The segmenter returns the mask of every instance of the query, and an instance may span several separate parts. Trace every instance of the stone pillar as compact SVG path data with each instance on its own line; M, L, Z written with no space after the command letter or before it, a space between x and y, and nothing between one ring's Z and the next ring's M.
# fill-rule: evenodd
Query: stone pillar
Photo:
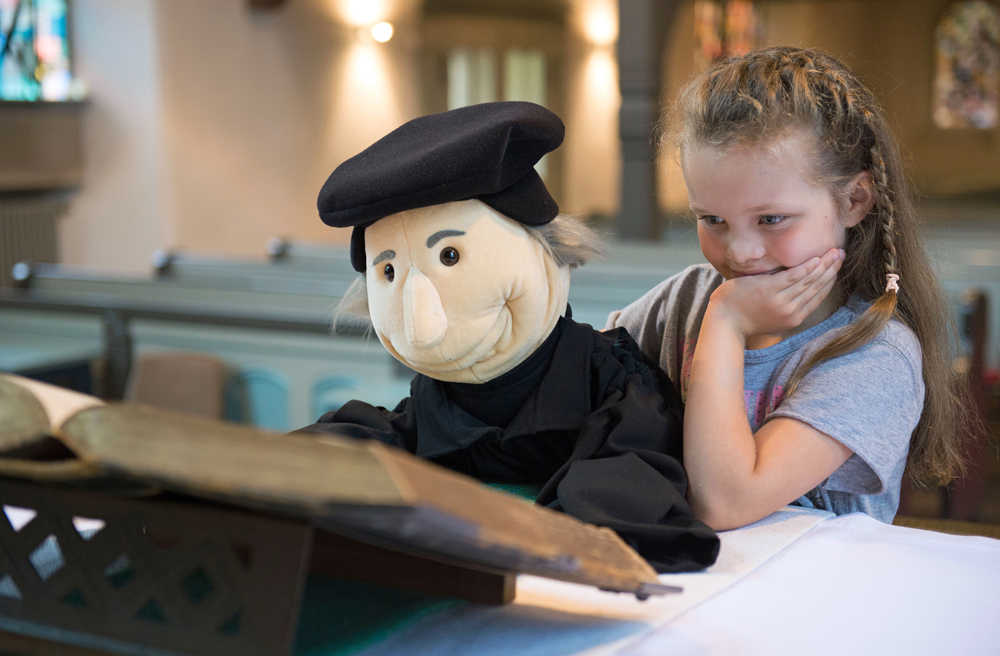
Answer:
M620 130L622 153L621 209L616 224L617 235L622 239L639 240L652 240L657 238L658 210L656 188L656 162L658 150L653 140L653 130L660 114L661 66L661 54L668 25L680 0L619 0L620 29L617 48L621 97Z

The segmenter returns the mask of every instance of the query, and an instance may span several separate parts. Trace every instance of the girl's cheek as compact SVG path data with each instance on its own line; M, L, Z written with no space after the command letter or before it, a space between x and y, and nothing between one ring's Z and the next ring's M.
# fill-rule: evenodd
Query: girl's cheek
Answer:
M725 248L720 239L712 235L709 231L699 228L699 243L703 254L708 262L718 269L724 262L724 256Z
M772 244L772 254L783 266L791 268L798 265L813 257L821 256L830 248L834 246L834 240L828 235L806 230L797 230L780 236Z

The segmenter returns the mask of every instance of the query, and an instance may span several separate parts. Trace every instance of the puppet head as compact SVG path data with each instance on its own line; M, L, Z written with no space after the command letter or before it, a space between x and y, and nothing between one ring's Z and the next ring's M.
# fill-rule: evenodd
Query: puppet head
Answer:
M366 261L373 263L365 277L372 324L380 340L390 353L409 367L434 378L458 382L485 382L511 369L533 352L547 337L566 307L569 285L569 267L560 267L541 241L530 236L524 227L477 200L471 199L400 212L386 217L366 230Z
M364 274L363 291L374 330L388 351L407 366L429 377L452 382L478 383L490 380L519 365L547 338L566 307L570 268L598 250L595 236L580 224L562 232L556 245L569 241L580 247L572 257L562 258L541 229L558 216L558 207L533 168L538 159L561 143L564 126L554 114L531 103L505 102L483 104L420 118L405 124L332 172L319 196L320 217L331 226L353 226L351 253L353 267Z

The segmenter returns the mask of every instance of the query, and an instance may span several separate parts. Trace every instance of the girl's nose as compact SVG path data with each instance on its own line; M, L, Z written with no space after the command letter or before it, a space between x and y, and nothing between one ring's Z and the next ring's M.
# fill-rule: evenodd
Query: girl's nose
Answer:
M726 252L727 257L731 262L738 263L744 263L751 262L764 256L764 249L762 244L758 241L751 238L734 236L727 241Z
M448 326L447 317L443 308L440 296L432 282L417 267L412 267L408 273L403 290L403 311L405 335L407 341L413 348L430 349L438 345L444 337Z

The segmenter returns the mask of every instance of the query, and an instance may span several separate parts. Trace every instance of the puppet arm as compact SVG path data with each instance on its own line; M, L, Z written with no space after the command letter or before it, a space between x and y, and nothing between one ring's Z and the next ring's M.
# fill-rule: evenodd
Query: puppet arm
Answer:
M349 401L336 411L325 413L316 423L301 429L297 432L327 434L356 439L372 439L415 453L417 443L415 418L411 408L411 396L401 401L393 411L356 400Z
M596 410L589 416L578 438L572 457L542 490L536 502L562 511L584 521L613 529L660 572L676 572L702 569L715 561L719 547L718 538L710 528L695 518L685 498L686 477L679 460L682 432L679 398L665 375L645 365L637 346L624 329L619 329L619 338L603 359L592 366Z

